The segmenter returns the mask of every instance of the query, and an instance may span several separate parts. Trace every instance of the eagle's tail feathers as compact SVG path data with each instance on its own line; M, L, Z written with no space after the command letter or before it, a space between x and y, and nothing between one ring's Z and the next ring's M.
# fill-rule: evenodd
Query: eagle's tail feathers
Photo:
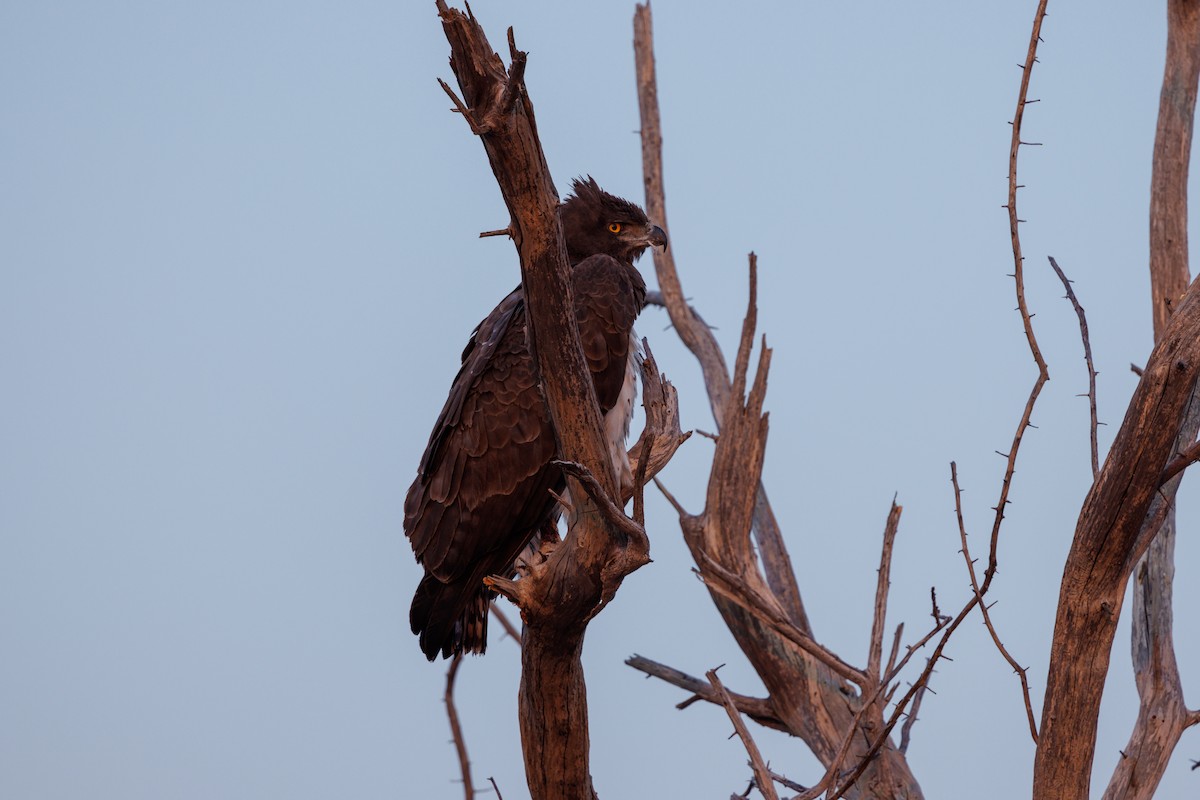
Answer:
M413 633L420 635L420 648L431 662L440 654L445 658L461 652L481 654L485 651L487 640L487 622L491 593L483 586L463 602L464 586L459 583L445 584L428 572L418 586L410 610L410 626Z

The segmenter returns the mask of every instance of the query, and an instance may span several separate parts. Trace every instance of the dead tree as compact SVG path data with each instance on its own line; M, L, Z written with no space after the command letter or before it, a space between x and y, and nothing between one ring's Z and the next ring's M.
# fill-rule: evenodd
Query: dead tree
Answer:
M524 621L520 699L520 724L529 788L534 800L590 800L596 796L590 778L586 690L580 658L587 624L612 598L626 575L648 562L648 540L641 521L625 517L616 479L602 439L601 418L574 321L569 269L557 213L559 200L538 139L532 104L523 85L526 54L516 48L511 28L508 39L511 62L507 70L472 15L449 8L440 0L436 3L452 53L450 62L462 93L461 99L443 82L458 111L483 144L511 217L509 230L519 252L527 312L529 339L577 512L561 546L552 549L520 580L490 579L491 586L518 604ZM674 396L668 389L659 393L647 392L648 432L642 454L649 457L656 446L666 456L682 441L681 433L653 427L663 417L652 406ZM652 458L642 457L635 472L644 483Z
M1139 559L1155 544L1138 569L1134 655L1143 710L1106 796L1150 798L1181 732L1200 718L1184 705L1171 639L1170 595L1173 499L1182 467L1199 457L1200 402L1194 396L1200 361L1200 290L1185 291L1189 280L1186 259L1186 179L1200 58L1200 3L1171 0L1170 35L1154 167L1151 254L1157 344L1102 470L1095 455L1096 481L1081 511L1074 544L1065 569L1040 738L1023 670L1002 645L981 599L996 572L995 549L1020 442L1047 374L1025 302L1016 195L1016 164L1026 97L1047 3L1041 0L1036 11L1013 124L1008 204L1019 309L1038 374L1013 442L994 525L988 567L980 584L967 560L975 596L942 635L947 638L976 604L1000 651L1019 674L1036 750L1034 797L1086 798L1094 751L1097 715L1113 636L1127 580ZM793 580L779 570L771 526L758 524L767 501L754 473L735 485L718 440L706 511L695 517L679 508L685 537L728 627L770 691L768 699L744 699L743 711L764 724L784 728L804 739L829 770L822 782L802 797L860 792L873 797L920 796L901 757L890 763L887 739L876 735L874 747L857 753L857 766L847 781L835 777L847 754L830 752L831 733L847 724L830 725L828 709L811 707L796 715L790 692L816 670L860 687L858 696L842 687L842 705L869 709L878 653L874 640L867 679L813 642ZM741 410L746 331L731 396L723 360L700 320L684 303L673 265L666 256L656 259L663 295L676 329L701 362L718 424ZM648 208L663 221L660 151L648 8L640 8L634 23L641 94ZM686 688L699 684L689 676L638 657L631 664ZM851 727L860 726L868 741L884 722L876 709L869 715L855 714ZM763 549L762 573L749 542L749 507L758 508L754 531ZM790 650L809 663L784 663L778 638L791 624ZM696 690L698 698L725 703L725 697ZM762 408L756 383L749 409ZM821 692L798 692L806 703ZM746 437L740 426L732 433L735 441ZM758 438L734 447L760 446ZM721 523L711 523L715 503ZM880 624L878 601L873 637ZM861 773L861 783L847 787Z
M1115 440L1102 466L1094 449L1095 399L1092 391L1094 485L1084 502L1063 577L1040 731L1035 721L1024 671L1004 648L983 602L996 572L996 548L1021 440L1047 375L1026 305L1016 197L1021 122L1046 4L1037 5L1013 123L1008 205L1018 309L1038 374L1016 430L995 514L986 569L978 576L967 543L956 470L951 466L959 529L972 592L954 615L943 615L933 594L933 623L927 633L903 650L902 628L896 631L886 660L884 644L890 555L902 512L894 503L885 526L867 665L849 664L815 640L786 549L760 478L768 421L763 409L771 353L763 339L753 377L749 367L756 336L755 257L750 255L750 301L732 376L708 328L686 301L671 256L654 254L662 298L676 330L700 362L719 430L704 511L691 515L665 491L678 511L685 540L721 617L770 692L765 699L730 692L711 669L705 681L637 656L629 665L688 690L692 698L723 706L746 746L758 790L776 798L775 782L800 792L799 797L920 798L922 792L904 757L908 724L894 744L895 727L914 712L931 673L954 631L977 607L1000 652L1018 672L1036 751L1033 797L1084 800L1088 795L1100 701L1126 584L1136 568L1134 654L1143 709L1105 798L1150 798L1181 732L1200 718L1184 705L1171 639L1170 589L1174 494L1185 466L1199 458L1200 290L1190 287L1186 255L1186 179L1200 61L1200 0L1169 0L1170 35L1155 151L1151 215L1151 266L1156 344ZM649 426L635 450L639 463L634 519L627 518L599 438L598 413L568 313L571 301L561 234L554 212L558 199L543 158L523 77L525 57L508 34L511 66L506 70L473 18L438 1L463 99L445 87L472 131L481 138L513 219L508 230L518 247L530 317L529 334L572 485L572 495L597 513L579 514L563 543L519 581L494 580L492 585L519 605L525 622L520 709L527 778L533 798L595 798L588 769L587 707L580 656L586 624L611 599L624 576L646 562L648 544L642 524L640 488L681 442L671 389L647 388ZM649 6L634 15L648 213L667 228ZM825 766L825 774L808 789L773 772L764 765L742 716L801 738ZM916 653L929 644L927 662L902 695L895 680Z

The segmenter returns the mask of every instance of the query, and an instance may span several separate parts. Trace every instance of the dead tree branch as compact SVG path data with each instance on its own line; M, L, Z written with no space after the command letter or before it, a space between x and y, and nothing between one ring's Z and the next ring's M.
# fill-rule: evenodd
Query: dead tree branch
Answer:
M774 710L790 731L804 740L824 765L837 765L860 757L863 741L870 740L883 722L865 711L864 702L845 682L848 674L864 674L847 665L835 667L806 644L815 643L787 551L760 480L761 451L765 443L766 419L761 416L761 395L765 390L766 363L761 363L748 398L743 397L753 332L753 301L748 312L733 380L711 330L686 302L671 252L654 254L659 286L674 328L699 361L719 430L705 509L701 515L691 515L668 495L680 514L684 538L709 586L715 605L743 651L767 687ZM665 227L666 213L650 8L638 5L634 21L635 43L647 212ZM863 796L920 798L920 789L903 758L889 743L863 768L869 771L860 783ZM749 594L720 594L722 573L738 576L734 586L750 586ZM764 599L762 606L771 610L764 620L763 609L742 601L748 597ZM860 786L846 789L859 797Z
M677 390L659 372L648 341L643 339L642 387L646 424L642 434L639 439L629 451L631 470L636 477L635 486L640 488L657 475L673 457L678 448L691 437L692 431L681 431ZM631 499L634 494L622 497L623 503ZM649 459L643 458L648 453Z
M521 647L521 634L494 601L489 607L492 614L500 623L505 630L509 637L513 639L517 646Z
M1076 313L1079 322L1086 366L1088 370L1089 386L1087 396L1089 400L1090 416L1090 438L1093 481L1099 473L1098 446L1098 419L1096 385L1096 378L1098 374L1094 368L1087 323L1085 313L1074 292L1070 281L1052 256L1048 261L1063 284L1066 292L1066 297L1071 303Z
M1161 479L1161 484L1165 484L1189 466L1200 459L1200 442L1194 442L1175 457L1168 464Z
M438 1L437 6L451 50L451 65L461 91L461 99L446 87L457 108L482 143L511 216L509 228L520 255L529 342L563 460L581 465L578 474L591 475L591 496L571 477L571 495L578 512L563 542L518 582L495 580L490 583L519 603L525 623L519 705L526 774L532 800L595 800L590 776L586 692L580 656L587 622L610 601L625 576L648 562L648 540L641 526L612 511L619 496L617 479L602 436L601 416L575 324L569 270L557 210L559 201L537 134L533 107L523 82L527 56L516 48L511 29L508 37L510 65L507 71L475 18Z
M1032 739L1037 745L1038 735L1027 677L1027 668L1021 667L1004 646L991 619L988 605L983 602L982 588L978 581L974 566L974 560L970 555L961 502L961 490L958 482L956 462L951 462L951 475L955 498L955 508L961 543L961 552L965 560L973 592L979 601L979 605L985 625L997 649L1019 677L1025 709Z
M901 734L899 748L901 752L906 753L911 741L911 731L917 720L921 703L925 694L929 689L926 683L914 695L911 707L901 727Z
M870 644L868 654L867 678L870 683L876 684L880 683L884 626L886 621L887 603L889 591L892 554L902 509L893 499L885 527L881 552Z
M1140 703L1138 718L1104 794L1105 800L1144 800L1154 794L1188 719L1173 643L1172 585L1174 573L1175 516L1173 499L1179 483L1178 472L1188 464L1200 424L1200 400L1193 385L1190 401L1175 435L1173 449L1180 454L1167 463L1132 550L1146 550L1133 569L1132 659ZM1150 212L1150 268L1154 338L1161 343L1168 333L1180 299L1189 294L1187 185L1200 65L1200 4L1192 0L1169 0L1167 48L1153 158Z
M1025 143L1020 138L1024 111L1027 104L1028 89L1040 37L1041 26L1045 15L1047 0L1040 0L1035 17L1026 59L1024 63L1016 108L1012 122L1009 162L1007 207L1014 263L1014 279L1018 308L1029 347L1038 369L1038 375L1032 388L1007 456L1007 463L991 533L988 564L980 590L985 594L996 572L998 541L1021 443L1030 423L1033 408L1044 385L1049 379L1048 369L1033 331L1032 320L1025 297L1023 262L1017 208L1017 172L1019 147Z
M755 777L755 782L759 790L767 800L778 800L771 774L763 760L760 752L743 720L734 702L718 677L716 668L706 672L706 676L726 711L749 756Z
M625 661L628 666L660 679L692 693L692 696L676 705L681 710L688 707L698 699L719 705L722 701L713 688L710 683L673 668L635 654ZM769 699L752 697L727 691L738 710L765 727L789 733L788 728L777 717Z
M1035 761L1034 799L1082 800L1088 796L1098 714L1111 654L1111 648L1127 582L1149 539L1139 535L1156 496L1161 475L1177 449L1176 441L1191 402L1200 366L1200 292L1193 286L1175 309L1153 351L1105 463L1082 508L1062 581L1044 704L1041 735Z
M463 657L461 653L456 653L447 671L446 686L444 697L452 735L460 767L464 790L465 800L473 800L475 793L472 779L469 759L464 738L454 699L454 690L457 673Z
M673 251L654 250L653 257L662 299L676 332L700 364L717 430L722 426L722 416L731 387L728 368L720 348L710 328L687 302L675 265ZM634 17L634 44L641 128L643 167L647 214L669 233L665 203L662 154L662 139L657 94L651 9L648 3L637 5ZM807 631L809 626L792 565L764 488L760 484L757 488L753 528L768 585L796 624Z

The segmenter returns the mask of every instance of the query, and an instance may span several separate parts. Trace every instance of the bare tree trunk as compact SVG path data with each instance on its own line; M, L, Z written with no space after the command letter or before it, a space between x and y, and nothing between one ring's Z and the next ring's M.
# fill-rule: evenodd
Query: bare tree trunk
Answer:
M1141 708L1132 732L1103 797L1107 800L1143 800L1152 797L1188 720L1173 644L1172 584L1176 510L1172 507L1145 555L1135 567L1131 651ZM1190 278L1187 249L1187 182L1200 64L1200 3L1189 0L1170 0L1168 7L1168 42L1154 152L1150 223L1150 266L1154 333L1156 341L1162 337L1177 300L1186 292ZM1200 425L1200 404L1195 397L1175 444L1179 452L1195 441ZM1173 481L1168 497L1174 498Z
M1039 743L1035 757L1034 800L1087 800L1094 752L1098 712L1108 670L1112 644L1127 582L1136 561L1145 551L1158 527L1144 525L1153 502L1158 498L1165 467L1172 456L1200 368L1200 293L1194 286L1188 292L1151 355L1104 467L1085 501L1065 568L1055 625Z
M519 581L489 578L488 584L518 604L525 622L519 712L527 779L532 800L596 800L590 774L586 688L580 659L587 623L611 600L626 575L648 562L648 540L641 524L626 517L620 507L617 480L602 437L601 416L575 322L569 269L557 210L559 201L538 139L533 110L523 79L527 54L518 50L509 29L510 67L506 70L475 18L438 1L437 5L451 49L451 64L463 95L461 100L442 83L473 132L480 137L511 216L510 231L520 253L530 349L539 370L540 383L552 419L577 512L563 542ZM659 417L647 402L649 442L659 440L650 427ZM647 399L675 395L647 390ZM647 469L639 463L639 474L645 479Z

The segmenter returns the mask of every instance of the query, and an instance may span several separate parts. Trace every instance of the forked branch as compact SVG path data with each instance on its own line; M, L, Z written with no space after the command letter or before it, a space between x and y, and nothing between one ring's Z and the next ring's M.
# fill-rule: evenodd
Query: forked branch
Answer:
M511 30L508 37L511 66L506 69L475 18L436 0L451 53L451 64L461 91L461 99L450 90L456 106L483 145L511 217L509 228L520 255L529 345L563 459L580 466L573 474L587 475L589 494L573 476L570 494L578 509L562 545L530 567L529 574L517 583L494 577L489 584L518 600L526 626L522 651L520 718L527 779L533 800L594 800L590 774L586 690L580 658L586 623L610 601L625 576L649 561L647 540L639 525L625 518L612 498L620 497L616 475L603 439L600 412L576 327L570 275L557 209L559 201L537 134L533 108L523 81L527 58L516 46Z

